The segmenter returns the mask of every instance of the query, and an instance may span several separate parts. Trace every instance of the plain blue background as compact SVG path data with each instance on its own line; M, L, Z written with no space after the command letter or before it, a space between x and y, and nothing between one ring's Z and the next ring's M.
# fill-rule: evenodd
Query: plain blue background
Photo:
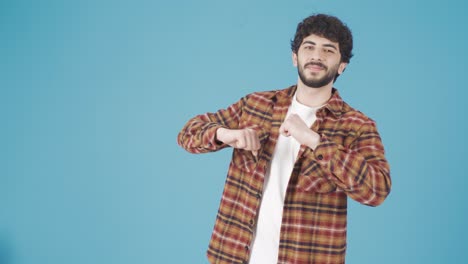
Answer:
M350 200L347 263L462 263L467 251L468 200L466 196L467 177L466 72L468 37L465 1L344 1L246 1L203 0L195 1L26 1L0 1L0 149L0 264L151 263L206 263L205 252L214 222L231 153L230 148L213 154L191 155L176 145L176 136L187 120L194 115L223 108L250 92L284 88L296 82L297 74L292 64L289 44L298 22L312 13L323 12L338 16L351 27L355 39L354 59L335 85L345 100L377 121L392 170L393 191L382 206L373 209Z

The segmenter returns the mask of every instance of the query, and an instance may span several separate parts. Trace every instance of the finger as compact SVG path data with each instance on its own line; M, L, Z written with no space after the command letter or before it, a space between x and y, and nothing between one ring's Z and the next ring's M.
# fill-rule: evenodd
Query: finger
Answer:
M245 132L245 145L244 149L248 150L252 150L252 131L249 129L248 128Z
M259 137L257 133L255 132L253 135L253 150L259 150L261 147L261 145Z
M254 139L253 137L252 149L255 150L259 150L261 146L260 141L257 135L255 135Z
M260 149L261 146L259 137L256 130L251 130L249 135L250 137L250 142L249 140L250 145L249 146L251 150L256 150Z
M243 149L244 149L246 144L245 140L245 136L243 135L241 135L237 140L235 144L236 146L236 148Z
M256 131L251 129L249 129L248 134L248 146L249 150L258 150L260 147L260 143L258 135Z

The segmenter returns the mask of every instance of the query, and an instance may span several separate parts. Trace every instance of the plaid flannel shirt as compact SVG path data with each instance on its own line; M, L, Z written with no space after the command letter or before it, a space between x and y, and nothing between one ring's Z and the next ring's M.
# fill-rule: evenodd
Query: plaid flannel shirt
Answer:
M317 111L317 119L311 128L321 136L320 144L314 150L302 145L293 169L287 189L283 210L278 258L278 263L299 264L313 263L318 264L332 264L345 262L347 220L347 196L365 205L376 206L382 203L389 193L391 186L389 167L384 155L384 149L374 121L352 108L341 99L337 90L333 88L333 93L327 104ZM188 121L178 136L178 144L191 153L202 153L216 151L228 146L216 140L216 130L221 127L232 129L251 128L256 130L262 143L257 158L249 151L234 148L233 154L207 254L209 262L219 264L248 263L250 247L254 234L256 219L262 195L264 180L279 134L279 129L284 119L296 90L296 85L283 90L251 93L226 109L197 116Z

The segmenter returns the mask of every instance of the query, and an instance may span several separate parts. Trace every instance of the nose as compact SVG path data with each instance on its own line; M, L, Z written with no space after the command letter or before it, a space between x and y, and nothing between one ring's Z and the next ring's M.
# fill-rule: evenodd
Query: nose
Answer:
M311 55L310 57L312 61L323 61L324 55L322 51L321 50L321 49L316 48L312 50L310 54Z

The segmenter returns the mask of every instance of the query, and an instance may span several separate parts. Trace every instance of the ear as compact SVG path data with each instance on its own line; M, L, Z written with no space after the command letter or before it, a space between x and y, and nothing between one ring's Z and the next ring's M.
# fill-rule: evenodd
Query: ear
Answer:
M348 64L348 63L341 62L338 69L338 74L340 74L340 75L344 72L346 67Z
M294 52L292 52L292 61L294 66L297 67L298 64L297 59L297 54Z

